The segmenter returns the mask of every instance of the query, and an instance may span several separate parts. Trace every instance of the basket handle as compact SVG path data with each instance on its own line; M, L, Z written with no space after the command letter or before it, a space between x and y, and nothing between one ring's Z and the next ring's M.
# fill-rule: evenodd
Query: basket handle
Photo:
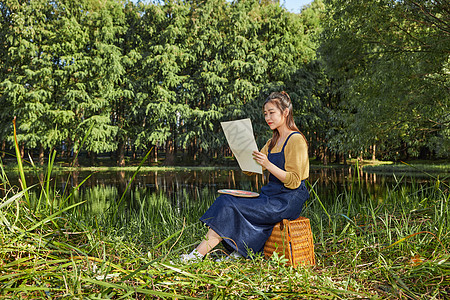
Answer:
M289 225L289 220L285 219L283 219L281 223L280 221L280 230L283 231L284 227L287 225Z

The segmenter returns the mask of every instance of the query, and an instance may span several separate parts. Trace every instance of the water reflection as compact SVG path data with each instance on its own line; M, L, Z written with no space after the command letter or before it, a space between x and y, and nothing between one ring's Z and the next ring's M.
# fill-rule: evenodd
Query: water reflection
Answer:
M103 189L114 190L115 199L109 199L113 202L124 195L127 202L134 202L134 192L139 190L148 194L165 194L173 203L177 203L186 196L195 201L201 201L202 190L208 190L209 194L215 194L220 189L242 189L258 192L266 180L264 175L247 176L239 170L230 169L204 170L191 170L187 169L183 171L165 171L143 172L138 173L130 184L135 172L129 171L105 172L87 172L57 173L52 176L52 186L61 191L71 189L80 185L78 196L94 189L98 191ZM309 183L313 186L316 193L320 196L335 195L346 189L350 189L357 183L362 186L368 192L372 193L374 197L378 198L378 194L396 182L393 176L380 175L364 172L360 169L357 173L354 168L349 167L343 168L313 168L310 173ZM27 179L28 186L44 181L44 173L38 175L30 174ZM18 186L18 179L10 178L11 182L16 180Z

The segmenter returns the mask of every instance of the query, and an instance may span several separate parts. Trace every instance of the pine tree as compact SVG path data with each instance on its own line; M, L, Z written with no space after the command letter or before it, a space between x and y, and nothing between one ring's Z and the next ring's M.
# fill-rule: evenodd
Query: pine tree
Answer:
M342 97L338 117L343 127L340 135L333 139L331 143L344 143L354 151L365 151L374 145L384 153L386 158L394 158L416 156L423 150L433 151L447 157L449 145L449 120L448 107L450 99L448 91L448 49L450 49L448 31L448 5L443 1L382 1L370 2L325 0L330 12L324 35L324 42L321 49L322 57L326 60L329 74L339 85Z
M11 46L12 38L10 25L12 21L11 9L7 3L2 1L0 4L0 12L2 21L0 24L0 45L4 45L0 49L0 83L4 82L7 77L9 72L12 70L10 65L8 51ZM8 137L11 130L11 125L13 112L9 102L4 94L4 85L0 84L0 104L2 108L0 111L0 157L4 158L6 154L7 142Z
M138 66L142 56L139 50L142 42L141 38L142 32L142 21L140 15L145 7L142 5L138 5L128 2L124 8L126 28L122 33L116 47L120 47L122 55L122 63L124 71L117 83L120 89L119 94L112 102L112 111L111 116L113 125L117 127L117 132L116 139L118 144L117 149L117 162L119 166L125 165L125 149L127 141L134 145L134 148L139 147L146 149L148 145L136 143L136 137L141 131L142 125L135 116L140 114L141 108L135 100L138 91L137 84L139 80Z
M59 56L60 61L58 94L56 104L64 111L61 111L60 127L64 128L67 139L68 147L78 151L80 142L92 126L92 129L84 147L93 156L97 153L117 150L116 136L119 128L111 124L112 103L121 96L121 90L118 84L124 71L121 49L117 46L119 37L125 29L123 11L120 3L112 0L106 1L75 1L69 0L64 3L65 17L62 21L62 34L59 41L62 50Z
M52 144L53 137L51 133L52 124L49 115L52 109L50 105L54 88L52 46L52 41L55 35L55 6L49 4L44 0L38 0L29 2L11 1L2 2L2 10L5 16L5 31L3 31L6 47L2 50L6 58L2 69L6 71L2 79L1 86L3 90L2 99L5 109L2 114L5 121L9 118L11 121L13 116L17 116L18 130L18 140L22 147L31 148L39 147L39 152L40 163L43 164L43 154L44 148ZM12 139L10 131L9 133L10 139Z
M178 94L183 88L183 82L186 76L182 73L184 64L188 58L188 50L184 48L186 25L188 21L186 17L189 11L188 4L181 4L168 1L160 5L148 5L143 16L142 24L143 28L141 49L142 57L142 62L139 73L139 92L137 96L137 104L141 109L137 116L140 120L142 128L137 137L137 143L141 145L150 144L164 144L166 148L166 163L173 163L176 148L177 134L180 130L181 117L187 114L188 109Z

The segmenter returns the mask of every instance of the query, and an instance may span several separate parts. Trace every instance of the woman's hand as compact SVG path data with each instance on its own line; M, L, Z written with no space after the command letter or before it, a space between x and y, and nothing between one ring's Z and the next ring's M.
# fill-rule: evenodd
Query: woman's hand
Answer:
M253 154L253 159L259 164L263 167L267 169L268 165L270 162L265 154L262 153L258 151L253 151L252 156Z
M283 183L286 178L286 171L283 170L278 167L269 161L268 157L264 154L258 151L253 151L252 155L256 162L259 164L267 170L281 181L282 181Z

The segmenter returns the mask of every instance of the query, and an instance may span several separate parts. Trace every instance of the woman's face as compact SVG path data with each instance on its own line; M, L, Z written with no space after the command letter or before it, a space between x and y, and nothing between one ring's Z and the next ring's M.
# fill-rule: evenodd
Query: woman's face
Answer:
M269 126L271 130L274 130L279 128L280 127L285 125L286 119L285 114L283 114L281 110L274 104L271 102L269 102L264 105L264 114L265 120Z

